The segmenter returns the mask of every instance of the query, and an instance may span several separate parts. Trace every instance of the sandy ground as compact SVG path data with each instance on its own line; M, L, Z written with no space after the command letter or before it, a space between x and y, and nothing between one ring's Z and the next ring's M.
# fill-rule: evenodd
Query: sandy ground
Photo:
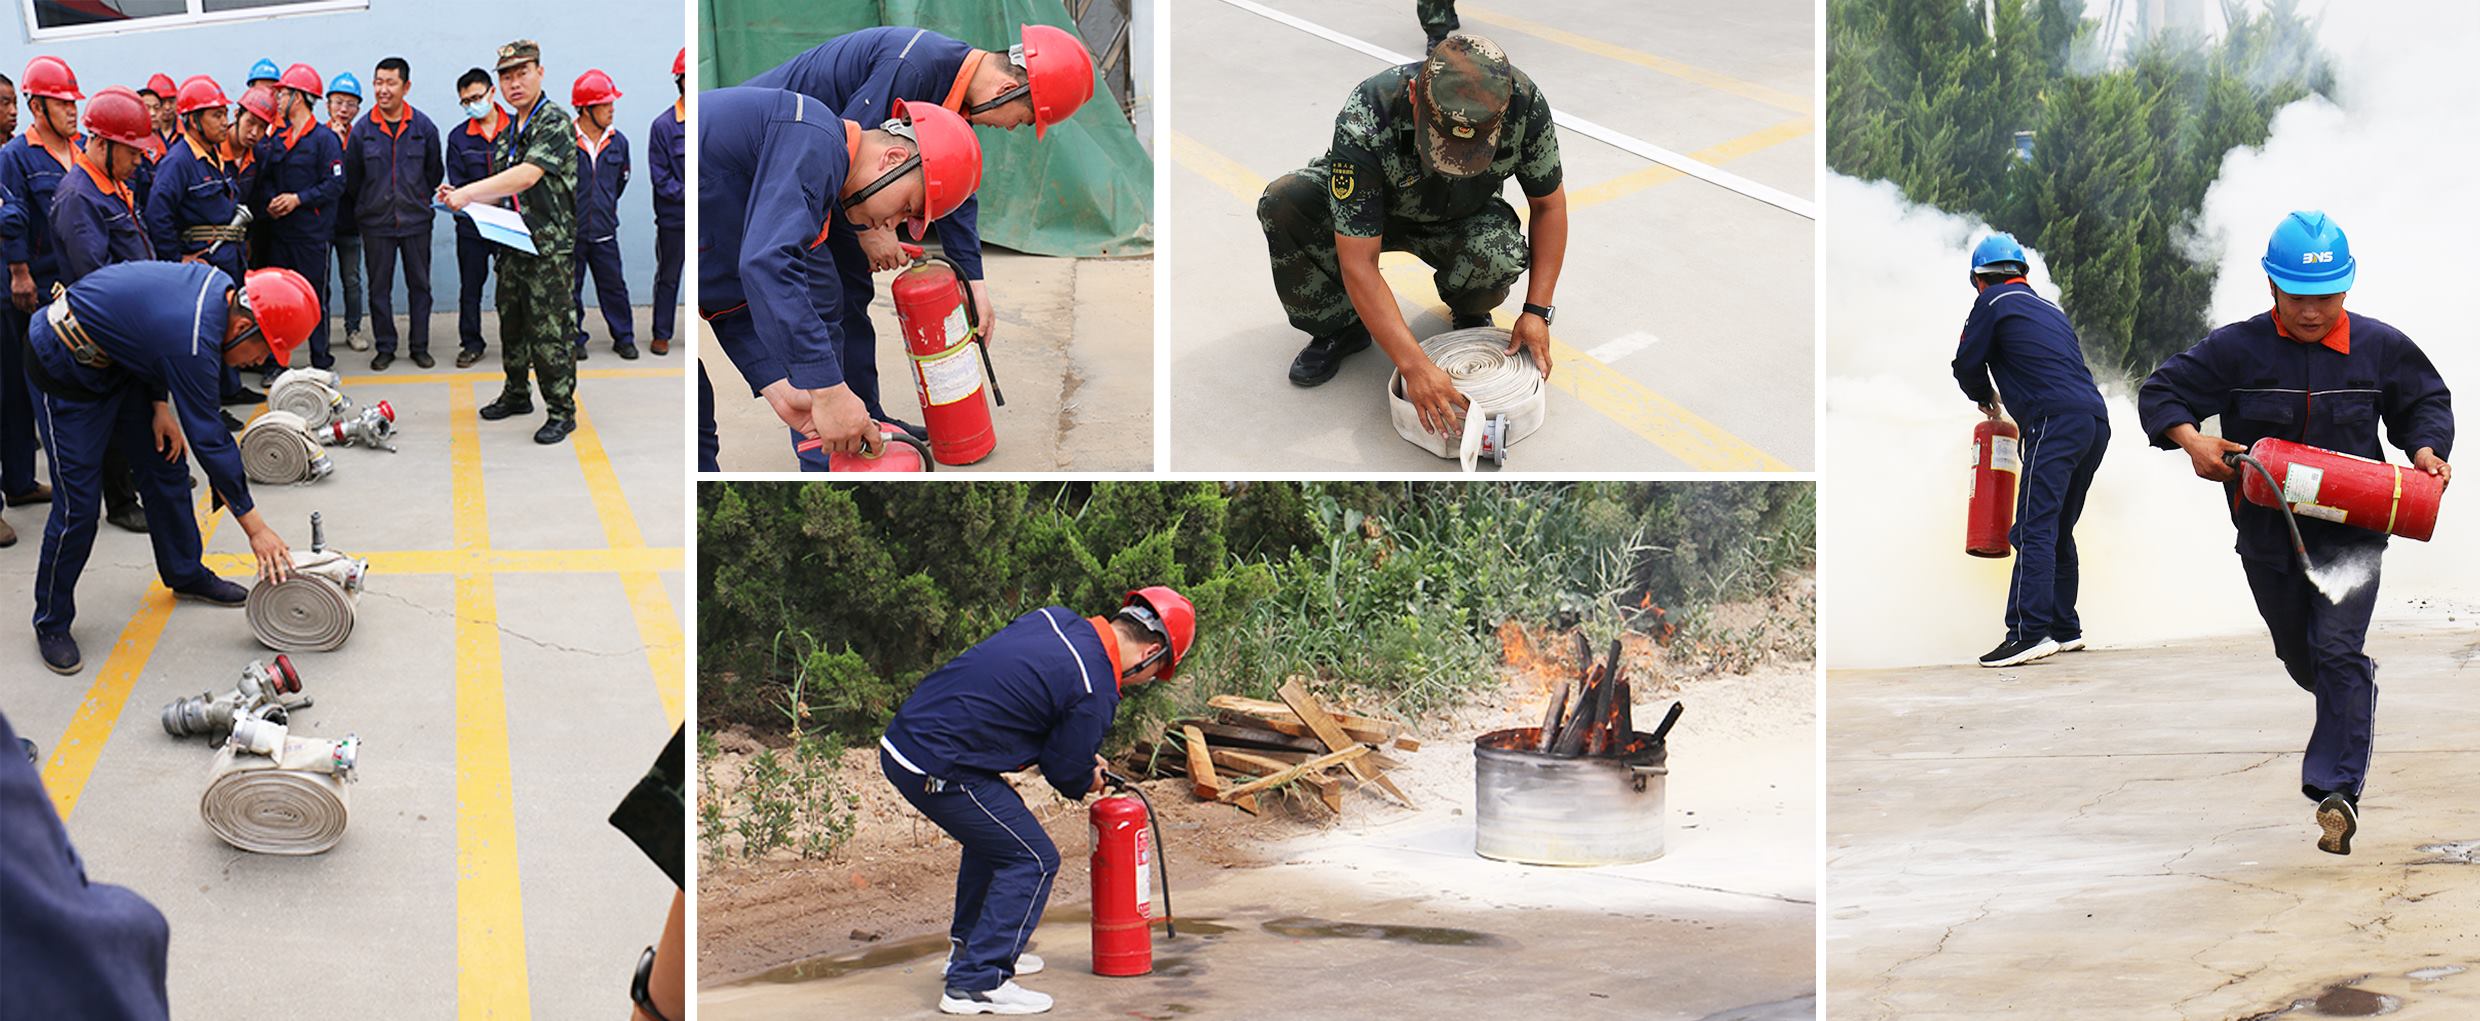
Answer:
M2143 1017L2229 1018L2369 1016L2480 1017L2480 873L2480 813L2467 794L2480 758L2480 718L2467 694L2475 644L2468 609L2435 608L2378 623L2367 650L2383 664L2376 750L2352 856L2317 852L2311 805L2298 794L2300 753L2313 718L2310 699L2284 676L2262 633L2067 654L2008 671L1952 666L1829 672L1828 1005L1835 1018Z
M1181 937L1156 940L1157 970L1148 977L1112 980L1091 976L1084 906L1089 900L1082 804L1059 802L1036 777L1018 781L1066 861L1035 946L1052 964L1027 983L1085 1011L1138 1017L1257 1016L1316 1009L1356 1016L1400 1008L1409 995L1429 1001L1529 1005L1583 1017L1810 1017L1813 1010L1813 670L1803 661L1761 655L1752 674L1705 674L1706 653L1682 657L1677 672L1657 670L1664 651L1631 645L1630 663L1665 680L1638 693L1640 720L1683 698L1689 711L1673 735L1666 856L1640 865L1558 870L1489 861L1472 854L1473 735L1538 720L1544 688L1532 674L1510 667L1504 686L1419 728L1424 745L1391 774L1418 806L1407 810L1374 789L1351 790L1339 819L1315 805L1275 807L1259 818L1193 800L1183 779L1145 782L1162 816ZM846 768L864 799L862 834L833 862L707 865L700 878L700 1017L935 1016L936 972L952 897L953 844L905 808L861 749ZM732 739L723 762L736 762L751 746ZM1644 953L1643 933L1663 934L1660 953Z
M984 259L998 321L989 350L1006 406L992 408L998 446L985 460L969 466L938 466L938 471L1145 471L1153 468L1153 261L1149 259L1064 259L988 250ZM730 471L797 471L782 422L750 390L700 322L701 355L716 392L721 468ZM883 404L891 415L919 425L921 419L910 366L885 288L892 274L881 274L871 313L876 329Z
M1507 470L1795 470L1814 466L1813 221L1669 169L1578 131L1558 130L1571 228L1559 283L1547 420L1538 433L1511 447ZM1170 28L1175 57L1171 190L1171 467L1186 470L1455 471L1455 465L1405 441L1392 429L1383 392L1390 364L1374 349L1349 358L1333 381L1309 390L1288 383L1286 367L1308 337L1290 327L1273 290L1256 204L1268 181L1304 166L1330 144L1336 113L1353 88L1387 62L1226 2L1184 2ZM1814 196L1814 4L1786 1L1646 4L1635 0L1543 0L1522 4L1463 2L1458 8L1465 29L1496 40L1558 110L1800 197ZM1424 43L1410 4L1395 0L1266 0L1264 6L1410 58ZM1381 261L1416 338L1448 328L1429 268L1402 252ZM1498 310L1501 326L1512 321L1524 296L1521 283ZM1506 194L1520 214L1527 208L1512 181Z
M336 474L311 486L253 486L260 512L299 549L307 546L310 513L322 512L330 544L373 561L351 639L335 652L292 655L315 705L293 715L295 734L330 738L357 732L364 744L347 833L332 851L303 859L245 854L216 839L197 814L212 752L204 739L168 737L158 713L173 698L231 689L245 663L274 656L253 639L241 611L173 600L159 587L145 537L104 526L77 594L84 672L64 678L43 670L26 627L45 506L9 509L22 541L0 553L0 606L11 623L0 649L0 710L42 749L44 776L91 878L133 887L169 919L172 1016L193 1019L382 1015L402 1019L576 1015L578 1004L619 1004L639 949L657 937L673 886L605 817L653 760L677 722L682 688L682 358L595 358L582 366L577 394L587 426L558 447L530 441L541 416L484 424L471 411L500 390L497 349L471 370L453 371L454 305L431 323L438 368L367 372L368 353L339 351L347 394L363 405L386 399L398 411L398 453L335 448ZM210 568L245 583L251 571L243 531L219 513L205 547ZM265 952L270 940L298 959L272 989Z

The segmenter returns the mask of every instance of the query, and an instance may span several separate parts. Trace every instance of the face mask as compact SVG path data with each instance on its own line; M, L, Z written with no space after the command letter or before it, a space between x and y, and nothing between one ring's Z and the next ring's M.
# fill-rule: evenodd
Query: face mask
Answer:
M490 106L487 100L462 105L469 119L479 121L488 119L490 115Z

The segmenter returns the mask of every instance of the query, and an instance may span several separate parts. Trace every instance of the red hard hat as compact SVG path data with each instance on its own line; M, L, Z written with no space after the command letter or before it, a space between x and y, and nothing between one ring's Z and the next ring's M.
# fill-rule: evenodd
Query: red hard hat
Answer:
M83 114L83 126L89 134L139 148L151 154L160 155L163 149L161 139L154 134L152 119L138 94L124 86L113 86L102 90L89 101Z
M1192 645L1195 634L1195 611L1189 600L1167 586L1152 586L1128 592L1123 607L1143 604L1161 623L1169 643L1169 661L1158 679L1170 679Z
M1048 126L1065 121L1093 96L1095 72L1092 56L1075 34L1049 25L1027 24L1021 26L1021 63L1026 71L1035 117L1036 138L1041 138Z
M929 222L949 215L977 190L982 170L981 150L974 130L961 115L937 105L896 100L891 107L896 120L905 122L916 147L924 181L923 210L911 220L914 236L921 236Z
M282 72L279 83L282 87L297 90L315 97L324 95L323 80L316 70L305 63L293 63Z
M672 73L676 76L685 75L685 46L676 55L674 64L672 66Z
M192 77L179 86L175 103L176 113L185 115L202 110L229 106L230 101L218 84L209 77L201 75Z
M28 95L75 101L85 99L79 89L74 73L64 61L54 56L38 56L30 60L20 80L19 88Z
M598 69L589 69L579 75L572 88L572 106L581 107L608 103L620 98L621 94L608 74Z
M263 122L271 126L278 124L280 119L275 98L275 87L262 83L249 87L241 98L239 104L243 112L257 117Z
M284 268L268 268L248 271L241 300L255 317L260 332L267 342L272 356L278 363L288 365L291 352L306 340L322 317L319 296L298 272Z
M177 94L177 87L174 82L168 75L159 72L151 75L145 87L139 92L152 92L160 99L171 99Z

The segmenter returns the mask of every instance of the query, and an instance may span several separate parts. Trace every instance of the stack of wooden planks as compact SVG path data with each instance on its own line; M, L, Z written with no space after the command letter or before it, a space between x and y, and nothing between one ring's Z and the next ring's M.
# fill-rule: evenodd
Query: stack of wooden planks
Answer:
M1214 716L1174 720L1160 745L1140 740L1132 751L1131 766L1141 775L1187 775L1198 799L1232 804L1253 815L1259 812L1257 795L1292 785L1315 792L1317 800L1333 812L1341 813L1344 778L1375 786L1409 808L1414 802L1384 774L1399 763L1384 754L1385 749L1417 751L1420 745L1402 725L1327 706L1296 677L1288 679L1278 692L1279 702L1223 694L1208 700Z

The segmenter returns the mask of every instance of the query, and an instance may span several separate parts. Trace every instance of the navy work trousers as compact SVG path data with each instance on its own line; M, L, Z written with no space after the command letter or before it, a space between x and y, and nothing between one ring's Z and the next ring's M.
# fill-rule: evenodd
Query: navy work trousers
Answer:
M363 235L363 251L368 273L368 298L376 351L391 354L397 349L398 334L394 318L393 282L398 264L402 263L407 302L406 342L409 353L428 353L428 325L433 305L431 289L432 234L427 220L419 232L403 236Z
M2365 782L2373 750L2373 722L2377 699L2376 664L2362 651L2377 596L2380 547L2366 546L2349 555L2365 558L2366 581L2336 603L2319 590L2298 565L2243 561L2249 586L2272 638L2275 651L2294 683L2314 696L2316 717L2302 765L2303 793L2316 800L2326 793L2340 793L2356 802ZM2310 548L2314 562L2332 568L2335 552Z
M327 238L293 239L278 237L269 239L268 262L270 266L291 269L301 274L316 295L327 294L332 242ZM330 353L328 315L321 315L308 338L312 368L331 369L335 361ZM358 314L353 321L358 324Z
M2111 431L2106 418L2076 412L2023 421L2016 519L2010 534L2016 558L2009 590L2006 618L2009 640L2074 639L2083 634L2075 608L2079 584L2079 562L2073 532L2085 505L2087 493L2105 453Z
M485 349L481 325L483 291L491 270L491 243L460 228L457 238L457 261L459 276L459 335L461 350L479 353Z
M189 477L185 463L166 461L154 447L152 402L142 387L124 386L91 402L46 394L28 385L37 430L49 457L53 493L34 582L34 628L38 634L67 634L75 615L74 589L88 559L99 523L107 448L115 449L126 461L143 504L159 578L168 589L200 584L211 575L201 562L202 540L190 500ZM37 343L57 343L39 323Z
M582 349L589 338L582 296L589 270L594 279L599 308L615 349L634 345L632 310L623 273L623 265L616 237L598 241L577 240L574 250L576 258L571 298L576 308L577 331L574 342Z
M668 341L674 337L678 315L678 302L685 259L685 226L666 227L658 226L656 252L651 335L656 340Z
M28 314L18 311L14 304L0 298L0 341L0 496L29 494L35 486L36 449L32 407L24 363Z
M997 775L958 771L958 779L935 781L907 769L881 747L882 772L907 801L962 845L951 933L951 956L945 987L970 992L988 992L1012 978L1015 962L1038 925L1061 862L1053 843L1007 782Z

